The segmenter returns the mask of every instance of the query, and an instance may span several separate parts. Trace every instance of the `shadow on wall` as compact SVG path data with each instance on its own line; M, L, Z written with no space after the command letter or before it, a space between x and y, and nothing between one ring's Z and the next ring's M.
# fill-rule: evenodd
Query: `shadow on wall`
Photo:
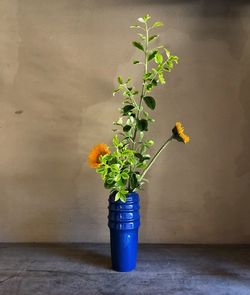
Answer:
M247 160L249 156L250 136L250 118L249 114L250 106L249 92L250 78L250 63L248 59L248 65L246 66L247 70L246 73L244 73L242 81L240 87L240 93L239 95L242 108L242 111L244 115L244 119L245 127L238 131L241 135L242 137L242 150L236 162L236 173L238 177L245 176L250 170L250 162Z
M228 44L228 48L233 58L240 59L242 52L247 41L248 34L244 29L240 19L240 15L244 9L244 5L245 1L225 1L212 1L206 0L201 2L200 9L200 20L193 29L192 35L195 39L200 40L205 40L212 39L225 42ZM221 19L221 21L217 21L217 17Z
M250 172L249 151L250 140L249 136L250 132L250 119L249 114L250 102L249 97L250 73L249 69L250 67L249 60L243 55L246 50L249 41L247 29L244 26L242 15L245 11L245 7L250 5L250 1L240 1L228 0L212 1L206 0L201 1L200 10L200 21L196 23L191 36L196 40L200 41L201 40L205 41L209 39L216 40L224 43L228 46L228 51L233 61L238 60L238 62L244 64L244 68L247 72L241 71L241 80L239 83L239 93L236 94L235 100L239 101L241 106L243 118L242 129L238 131L241 136L241 142L239 142L241 149L239 156L234 158L236 159L235 166L236 168L234 173L237 178L244 177ZM230 217L233 220L237 220L237 216L240 216L246 210L241 207L243 203L248 209L250 205L248 196L239 194L236 198L234 207L230 207L230 200L228 203L228 212L232 212L224 220L225 225ZM220 224L219 220L223 220L225 217L220 217L220 213L226 205L215 202L213 203L213 195L207 191L204 195L204 199L206 200L208 207L212 213L214 219L219 221L216 224ZM218 180L218 184L224 177L222 174ZM249 242L249 235L246 235L245 239ZM229 68L228 70L233 72L235 68ZM215 233L218 229L215 224L214 231ZM222 171L225 163L221 162ZM227 109L227 103L225 99L225 109ZM213 207L215 203L217 204L217 207ZM234 134L232 134L232 141L234 137ZM218 17L221 21L217 21Z

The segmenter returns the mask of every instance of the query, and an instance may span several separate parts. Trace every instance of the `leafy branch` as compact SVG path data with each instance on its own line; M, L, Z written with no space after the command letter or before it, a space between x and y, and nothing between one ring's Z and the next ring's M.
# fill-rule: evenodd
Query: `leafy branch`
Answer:
M121 116L112 124L116 127L112 130L116 133L113 139L113 144L114 152L100 157L101 165L97 168L97 172L101 174L105 187L117 191L116 200L126 201L126 194L141 188L145 180L144 176L162 151L172 139L172 137L165 142L152 159L148 152L154 142L145 138L145 132L148 132L149 125L155 121L150 115L147 110L152 111L156 109L156 100L151 94L152 90L161 84L165 84L167 75L178 62L178 57L171 54L169 50L163 46L152 46L153 42L159 38L159 34L151 33L151 31L164 25L160 22L150 23L150 15L138 18L138 23L130 28L139 30L138 39L133 41L132 45L143 54L142 59L133 61L133 65L143 65L142 83L140 93L131 83L131 78L124 79L120 76L117 78L118 86L113 93L115 96L119 91L123 97L122 106L119 110Z

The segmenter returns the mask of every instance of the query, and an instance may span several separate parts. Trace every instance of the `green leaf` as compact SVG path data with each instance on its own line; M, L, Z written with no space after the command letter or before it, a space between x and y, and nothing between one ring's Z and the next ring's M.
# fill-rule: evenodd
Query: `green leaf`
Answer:
M144 41L146 38L143 34L139 33L138 32L139 37Z
M138 182L136 173L132 173L131 176L130 180L131 188L134 189L138 187L139 183Z
M137 122L137 126L140 131L147 131L148 129L148 121L144 119L140 119L140 121L138 118Z
M102 163L106 163L112 156L109 154L104 155L100 156L100 158Z
M129 174L124 172L122 172L121 175L122 178L126 180L129 178Z
M150 109L154 110L156 105L155 99L153 97L149 96L145 96L144 98L143 96L143 99L146 104Z
M129 116L127 123L127 124L132 125L134 122L135 121L134 116Z
M118 168L120 168L119 164L112 164L110 167L112 172L119 172L120 169Z
M166 64L169 70L171 71L173 69L173 65L174 66L172 61L171 60L167 60Z
M153 35L149 37L149 42L150 42L159 37L159 35Z
M152 140L148 140L146 141L145 141L144 145L147 147L152 147L150 146L154 145L154 141Z
M137 60L136 60L132 62L134 63L132 64L139 64L141 62Z
M178 56L172 56L170 57L172 61L173 61L177 64L178 64L179 58Z
M96 168L96 172L99 173L100 173L104 172L105 168L104 166L100 166Z
M152 83L150 83L146 85L146 88L149 93L151 91L153 86Z
M126 115L134 109L134 106L132 105L127 105L123 107L123 115Z
M148 14L144 16L143 15L143 20L146 22L151 18L149 14Z
M122 151L122 155L130 156L134 154L133 150L127 149L126 149Z
M113 126L114 125L122 126L123 122L123 118L121 116L117 121L113 122Z
M137 28L142 29L144 30L141 26L137 25L131 25L130 28L134 28L139 29Z
M111 189L112 188L114 183L108 183L106 180L104 183L104 187L107 189Z
M157 52L154 58L155 58L155 62L158 64L162 64L163 60L163 58L162 54L161 54L158 52Z
M123 128L124 133L125 132L128 132L131 128L131 126L129 125L125 125Z
M144 158L143 157L140 153L136 153L134 154L135 156L136 157L140 159Z
M123 81L121 76L117 76L119 77L117 79L119 84L123 84Z
M126 195L122 194L120 197L120 199L124 204L126 201Z
M151 82L153 86L157 86L157 82L154 78Z
M154 50L149 54L148 59L149 62L150 60L154 59L155 55L157 54L158 50Z
M137 20L142 23L146 23L145 22L143 18L138 18Z
M126 194L123 192L119 191L116 195L115 197L115 201L118 201L120 199L122 202L126 202Z
M162 72L161 71L158 75L159 80L161 84L165 84L165 80Z
M157 27L163 26L163 23L159 21L158 21L154 23L152 27L152 28Z
M171 69L167 66L165 64L163 70L169 72L171 72Z
M143 169L147 167L147 163L146 162L142 162L140 163L139 163L135 166L138 168L142 168Z
M119 192L117 192L115 196L115 201L118 201L120 199Z
M118 174L114 177L114 180L116 183L120 181L121 180L121 176L122 175Z
M116 134L113 138L113 142L114 146L118 146L119 144L119 140L117 135Z
M143 79L146 80L147 80L151 77L152 73L150 72L146 72L148 73L144 74Z
M108 184L113 184L114 182L115 181L111 178L108 178L107 181Z
M139 132L139 137L141 142L142 141L144 136L144 132Z
M142 154L139 153L135 153L135 157L137 157L141 163L143 161L143 157Z
M115 94L119 91L121 90L118 88L114 90L113 91L113 96L115 96Z
M134 46L139 49L143 51L144 51L144 47L143 46L140 42L136 41L134 41L132 42L133 46Z
M170 56L170 51L166 48L164 48L166 54L169 59Z

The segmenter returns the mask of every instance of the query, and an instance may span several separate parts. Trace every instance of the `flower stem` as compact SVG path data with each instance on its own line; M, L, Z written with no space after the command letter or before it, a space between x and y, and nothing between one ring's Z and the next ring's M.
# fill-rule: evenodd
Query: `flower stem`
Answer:
M171 137L167 139L157 152L152 159L145 170L143 172L139 180L139 181L143 180L144 177L150 168L154 163L160 154L167 146L172 140L173 138L173 134Z

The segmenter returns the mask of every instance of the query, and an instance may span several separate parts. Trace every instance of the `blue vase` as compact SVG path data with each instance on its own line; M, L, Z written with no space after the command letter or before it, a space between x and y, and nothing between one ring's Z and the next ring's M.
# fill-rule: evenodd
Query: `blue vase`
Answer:
M127 195L125 204L120 200L115 203L115 193L112 193L109 197L109 206L108 225L110 229L110 242L111 250L112 268L117 271L122 272L127 272L135 269L136 265L138 242L138 230L140 225L139 202L139 196L136 192L132 192Z

